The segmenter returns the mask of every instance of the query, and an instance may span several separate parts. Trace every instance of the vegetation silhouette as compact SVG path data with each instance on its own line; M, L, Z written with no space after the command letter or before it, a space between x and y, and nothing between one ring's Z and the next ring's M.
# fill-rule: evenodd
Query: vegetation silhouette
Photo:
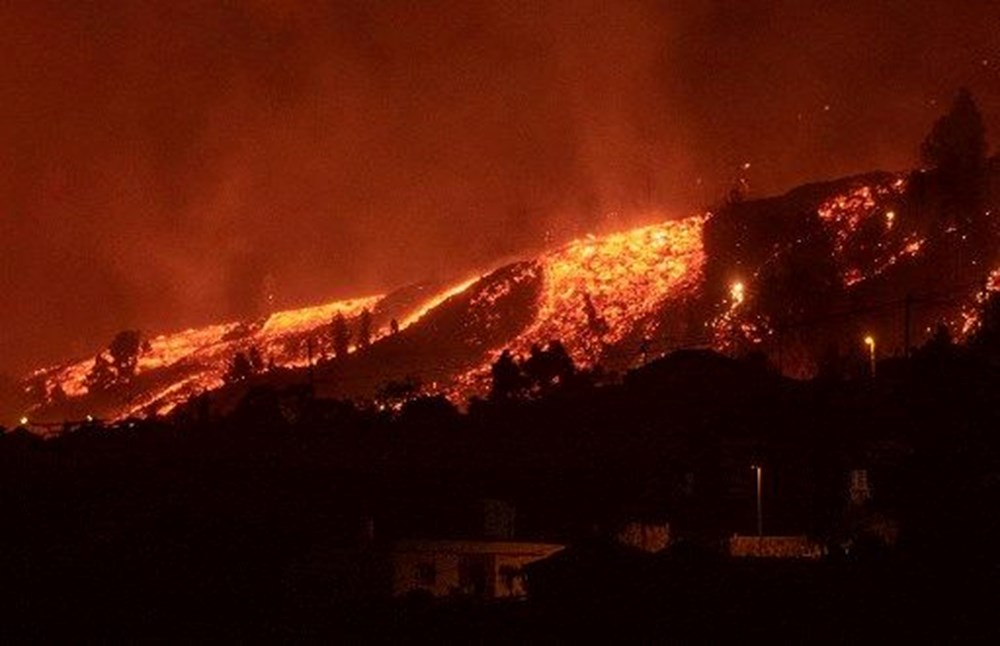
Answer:
M346 357L349 351L350 335L346 319L343 314L338 312L334 318L331 325L331 338L334 358L341 359Z

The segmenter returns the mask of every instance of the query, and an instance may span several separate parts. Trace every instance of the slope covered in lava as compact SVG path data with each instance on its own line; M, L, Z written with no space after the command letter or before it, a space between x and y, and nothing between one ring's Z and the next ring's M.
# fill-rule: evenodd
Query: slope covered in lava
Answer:
M509 264L478 278L405 287L393 292L275 313L260 321L227 323L149 338L139 354L134 377L112 389L95 390L88 378L96 360L85 359L37 371L19 386L18 413L37 419L81 419L88 414L112 418L167 412L195 395L212 390L219 401L234 401L253 384L310 385L318 396L392 399L420 392L441 392L458 401L487 391L490 366L505 348L520 358L552 340L560 340L578 366L618 373L676 349L699 347L734 354L760 353L788 375L808 377L828 368L843 374L864 365L861 339L871 335L883 357L925 340L942 323L958 338L975 328L977 302L999 283L995 222L998 166L994 160L978 211L956 213L935 173L875 173L800 187L780 197L725 203L711 213L670 220L600 237L589 236L533 258ZM363 310L371 312L372 343L333 359L330 321L340 313L356 333ZM268 359L268 367L223 388L223 378L235 355L253 349Z

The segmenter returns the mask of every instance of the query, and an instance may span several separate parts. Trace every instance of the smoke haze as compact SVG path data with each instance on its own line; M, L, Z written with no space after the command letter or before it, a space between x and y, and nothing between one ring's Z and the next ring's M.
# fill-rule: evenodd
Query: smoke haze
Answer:
M69 355L88 355L125 327L156 332L255 313L266 281L274 285L279 307L381 291L424 277L456 275L590 231L623 226L656 212L681 216L718 199L739 173L745 173L755 194L773 193L803 182L873 169L913 166L919 141L962 84L972 88L995 141L1000 124L1000 12L991 2L833 1L468 1L151 0L147 2L7 0L0 9L0 369L14 373Z

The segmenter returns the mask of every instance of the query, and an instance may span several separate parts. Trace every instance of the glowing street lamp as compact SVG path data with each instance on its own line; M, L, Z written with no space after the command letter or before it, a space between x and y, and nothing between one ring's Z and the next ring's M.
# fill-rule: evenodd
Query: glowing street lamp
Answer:
M762 467L759 465L752 465L751 467L756 473L756 497L757 519L757 533L758 537L763 537L762 497Z
M873 336L869 335L864 338L865 345L868 346L869 352L870 375L873 379L876 374L876 351L875 340Z
M730 297L734 308L735 307L741 305L743 303L745 296L745 287L742 281L736 281L730 285Z
M29 422L29 420L27 416L22 416L19 420L19 424L22 426L26 426Z

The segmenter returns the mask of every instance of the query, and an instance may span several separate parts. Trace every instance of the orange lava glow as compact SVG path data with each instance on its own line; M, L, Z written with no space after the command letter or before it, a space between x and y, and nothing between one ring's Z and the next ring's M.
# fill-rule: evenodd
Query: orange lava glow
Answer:
M220 324L160 335L150 339L139 358L134 380L138 383L158 373L164 378L149 381L157 386L150 388L137 388L139 395L123 401L115 418L151 413L164 414L193 395L219 387L223 382L222 377L234 353L257 347L264 358L281 367L299 367L307 365L309 356L308 339L323 336L334 315L341 313L348 318L356 317L365 309L373 309L383 296L374 296L337 301L316 306L277 312L260 322ZM82 397L88 394L86 378L95 360L87 359L67 365L38 371L29 378L43 380L48 400L52 400L60 388L67 397ZM474 281L466 281L433 296L419 305L402 320L401 328L411 325L428 311L451 296L467 288Z
M921 250L925 240L914 232L906 230L898 214L890 205L906 191L906 181L900 177L892 181L878 185L863 185L825 201L817 210L817 214L833 238L834 253L841 265L842 284L849 287L878 275L904 258L916 256ZM877 233L877 240L873 243L870 236ZM872 218L881 218L876 222L872 222ZM871 225L878 225L874 230Z
M509 281L515 282L540 275L541 291L534 319L506 346L492 349L481 365L460 376L454 388L445 391L454 401L462 401L470 394L484 392L491 365L505 348L517 356L526 357L533 345L559 339L579 367L588 368L596 364L608 348L633 335L652 335L656 329L655 315L667 303L695 296L703 278L704 255L701 232L708 216L693 216L600 237L588 236L547 254ZM478 298L494 301L512 288L510 284L503 283Z
M693 295L701 282L703 265L702 230L706 218L698 216L636 229L599 238L590 237L576 241L542 258L542 292L536 320L511 344L515 353L524 354L535 344L559 338L578 364L590 366L598 360L606 346L615 344L644 322L666 301Z
M711 213L662 222L600 237L587 236L530 261L514 264L486 278L464 279L409 308L392 311L404 330L455 296L474 290L464 306L469 317L458 335L470 335L471 356L441 368L424 382L424 392L443 393L459 404L489 388L490 367L505 348L521 359L553 340L561 341L577 366L585 369L600 365L617 371L647 361L650 340L667 340L675 326L689 331L688 322L671 318L699 298L705 279L704 227ZM274 313L262 321L213 325L152 337L140 356L133 381L135 394L122 402L112 419L135 415L164 414L192 396L219 387L232 356L255 347L266 361L280 367L302 367L323 356L329 345L329 325L337 313L354 320L366 309L374 311L392 299L374 295ZM819 234L830 239L843 286L848 288L878 275L902 260L922 253L925 241L901 203L907 185L897 177L867 185L857 185L822 202L815 211L823 227ZM695 343L736 354L758 345L774 335L770 319L757 308L755 286L762 267L744 267L732 275L719 303L698 318ZM49 404L62 396L73 398L87 397L87 376L95 360L89 359L36 372L28 382L43 385ZM992 272L976 303L962 309L961 334L965 337L979 326L976 310L989 292L1000 291L1000 267ZM512 294L536 299L514 327L504 328L505 298ZM807 239L800 239L775 249L765 266ZM373 330L373 342L383 338L386 330Z
M984 304L994 294L1000 292L1000 268L996 268L987 275L984 288L976 293L973 302L965 304L959 314L959 320L957 326L952 321L951 329L957 331L957 337L960 341L965 340L981 328L982 322L981 310Z
M757 345L773 333L768 321L759 315L749 316L745 311L744 303L748 296L746 284L741 280L734 280L729 287L729 296L722 305L722 312L705 325L711 330L714 348L726 352L735 352L747 345Z
M400 323L400 329L404 329L416 322L429 312L450 298L463 292L479 280L479 277L474 277L461 282L431 297L403 319Z

